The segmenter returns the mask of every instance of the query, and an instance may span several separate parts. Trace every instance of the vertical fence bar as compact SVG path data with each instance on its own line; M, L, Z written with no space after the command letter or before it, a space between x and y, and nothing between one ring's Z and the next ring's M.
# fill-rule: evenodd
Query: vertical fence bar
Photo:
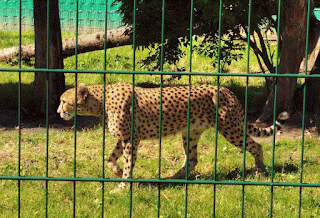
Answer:
M49 161L49 72L46 72L46 77L45 81L46 85L46 177L48 177ZM47 0L47 18L46 25L47 23L46 42L46 70L50 68L49 63L49 58L50 58L49 54L49 50L50 30L50 0ZM45 202L45 217L49 216L48 215L48 180L46 180L45 183Z
M102 138L102 170L101 172L102 176L100 177L105 178L105 147L106 127L106 123L105 125L106 119L106 112L105 114L106 109L105 105L106 101L106 72L105 72L104 72L103 77L104 88L103 89L103 109L102 128L103 133ZM107 58L107 38L108 18L108 6L109 2L108 0L106 1L105 16L105 26L104 45L104 68L103 66L104 71L105 71L107 70L106 66ZM105 183L103 182L101 182L102 193L101 194L101 217L103 218L104 216L104 205L105 187Z
M280 42L281 15L281 0L278 0L278 6L277 25L277 40L278 38L277 45L276 60L275 73L278 74L279 57L280 49L280 45L279 40ZM273 134L272 145L272 152L271 175L271 181L273 184L274 180L274 173L275 153L275 138L276 140L275 130ZM274 108L273 115L274 113L273 120L273 125L275 125L276 117L275 115L277 110L276 104L277 106L277 82L278 78L276 76L275 80L274 91ZM274 217L273 216L273 208L274 190L274 186L271 186L270 189L270 218Z
M242 181L246 181L246 175L245 171L246 167L246 154L247 134L247 120L248 120L247 116L248 110L248 88L249 78L247 75L246 80L245 96L244 115L245 113L244 120L244 131L243 136L244 134L243 147L243 164ZM251 25L251 16L252 2L253 1L249 0L248 5L248 20L247 39L247 67L246 65L247 70L247 74L249 74L250 70L250 45ZM242 185L242 197L241 202L242 200L241 207L241 217L244 217L245 207L245 185Z
M19 71L19 75L18 90L18 175L20 178L21 174L21 170L20 172L21 164L21 71ZM21 56L22 36L22 0L20 0L19 3L19 51L18 64L19 69L21 69ZM17 181L18 191L18 202L17 207L18 205L17 214L19 218L21 215L21 203L20 205L21 199L21 180L19 180Z
M159 117L159 157L158 162L158 179L161 179L161 158L162 138L162 103L163 83L163 74L161 74L160 77L160 97L159 102L160 100ZM164 54L164 29L165 21L164 23L165 17L165 0L163 0L162 3L162 15L161 20L162 18L161 25L161 49L160 72L163 72L163 66L164 62L163 58ZM158 207L157 213L157 217L160 217L161 199L161 194L160 183L158 183L158 196L157 209Z
M19 127L18 132L19 136L18 137L18 175L20 178L21 174L21 136L21 72L19 72L19 76L18 93L18 125ZM17 207L18 207L17 213L19 218L21 215L21 203L20 205L21 199L21 179L17 180L18 192L18 203ZM19 55L20 57L21 50L19 47L20 53L19 51Z
M135 73L134 73L136 69L136 23L137 0L134 0L133 17L133 64L132 69L133 73L132 78L132 99L131 106L132 104L131 121L131 160L132 160L133 160L133 155L134 137L134 115L135 111L134 109L135 103L134 105L135 97ZM132 188L133 183L131 181L130 184L130 191L129 196L130 194L129 211L129 217L132 217L132 196L133 198L132 191L133 186ZM131 162L131 166L130 177L132 180L133 166L132 161Z
M77 97L78 75L76 71L75 76L75 99L74 118L74 154L73 173L73 177L76 178L77 176ZM79 23L79 0L77 0L76 3L76 18L75 29L76 33L75 52L75 70L78 70L78 43ZM76 181L73 181L73 217L76 217Z
M131 105L132 103L131 126L131 159L132 161L133 159L133 155L134 137L134 111L135 113L134 106L134 98L135 76L133 73L132 78L132 100ZM133 182L130 182L130 189L129 193L130 197L129 208L129 217L132 217L132 188ZM133 169L133 165L131 160L131 167L130 175L130 179L132 179ZM135 59L134 57L133 59ZM134 49L135 51L135 48Z
M188 90L188 99L187 118L187 138L185 151L186 153L186 160L185 171L186 169L185 179L188 180L189 162L189 151L190 127L190 123L191 99L191 95L192 89L191 85L192 79L190 74L188 84L189 85ZM189 53L190 51L189 62L189 72L192 72L192 62L193 42L193 16L194 4L193 0L191 0L190 9L190 48ZM185 187L186 185L185 194L185 217L187 218L188 214L188 185L186 182Z
M104 72L103 77L104 86L103 99L103 112L102 125L102 129L103 133L102 138L103 142L102 143L102 166L101 177L104 178L105 178L105 143L106 129L105 125L106 118L105 109L106 89L106 75ZM102 206L101 213L101 217L104 217L104 203L105 187L105 183L103 182L101 182L102 193L101 194L101 208ZM106 70L105 68L104 70Z
M303 103L302 120L301 129L302 127L301 147L301 155L300 160L301 158L300 167L300 183L304 182L303 181L303 170L304 148L305 128L305 115L306 109L305 111L306 101L306 86L304 86L303 89ZM305 54L305 75L307 75L308 67L308 55L309 35L310 18L311 8L311 4L310 0L308 0L307 11L307 18L306 23L307 21L306 31L306 35ZM300 186L299 189L299 217L301 217L302 196L302 186Z
M216 98L215 115L215 143L214 168L214 172L213 181L217 181L217 161L218 143L218 129L219 122L218 124L219 118L219 98L220 80L220 76L217 76L217 94ZM219 7L219 12L218 41L218 47L217 66L217 72L220 73L221 71L221 66L220 62L221 56L221 38L222 18L222 10L223 0L220 0ZM215 217L216 207L216 189L217 185L215 184L214 183L213 203L213 217Z
M77 168L77 161L76 157L77 153L77 120L76 116L77 116L76 112L77 106L77 72L75 75L75 108L74 125L74 152L73 157L74 155L73 170L73 177L76 178L77 176L76 172ZM76 213L76 181L73 181L73 217L75 217Z

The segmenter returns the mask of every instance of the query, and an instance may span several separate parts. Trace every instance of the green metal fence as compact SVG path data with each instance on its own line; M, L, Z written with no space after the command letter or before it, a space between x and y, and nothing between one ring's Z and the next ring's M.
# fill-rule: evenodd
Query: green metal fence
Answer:
M80 133L74 127L74 138L70 140L66 137L61 136L61 141L65 140L73 142L68 151L54 150L57 145L51 141L58 140L53 138L47 115L46 131L39 134L46 137L42 142L45 146L44 156L39 157L34 161L38 162L45 158L43 170L37 175L24 176L22 164L24 145L33 138L24 138L21 127L21 77L24 72L61 72L75 75L75 85L79 83L76 76L88 73L87 69L78 70L78 64L76 59L75 68L62 70L44 69L29 69L21 67L21 60L19 60L18 68L0 68L2 74L18 73L19 77L18 93L19 99L18 118L17 167L5 166L7 170L2 170L0 174L0 192L9 192L9 187L14 187L15 196L7 196L8 200L16 202L15 208L10 208L5 201L0 206L0 215L7 218L6 213L24 217L44 216L49 217L54 216L92 217L96 216L107 217L110 210L115 210L119 217L123 216L123 211L127 211L126 215L130 217L208 217L208 213L213 217L272 217L278 215L277 211L285 210L289 215L294 214L300 217L317 217L320 213L320 200L312 196L319 196L320 186L319 181L312 180L307 182L303 180L305 168L309 161L304 158L305 147L304 128L304 119L302 123L302 137L298 146L286 145L292 148L292 152L300 151L298 168L284 183L278 180L285 172L275 174L276 143L274 134L271 150L271 157L270 176L266 179L254 179L245 175L247 158L244 151L242 160L243 164L239 178L219 179L217 167L217 162L219 151L218 129L211 130L209 134L214 135L214 157L210 163L206 163L214 166L211 178L197 179L188 179L172 180L163 180L161 173L163 146L163 139L159 138L159 149L153 153L158 153L158 178L136 178L132 175L126 180L105 176L105 156L108 140L103 125L102 132L102 140L99 146L101 154L94 153L102 159L98 168L100 176L86 177L79 174L78 164L80 155L86 155L86 153L80 151L78 138ZM249 78L264 78L265 74L249 73L249 54L250 47L247 48L247 73L226 73L221 71L219 65L217 72L210 72L200 73L192 71L193 35L193 1L191 1L190 34L190 64L187 72L172 72L164 71L162 58L161 70L157 72L136 70L136 50L135 35L133 35L132 60L132 69L123 71L119 70L92 70L91 74L102 74L105 85L107 76L120 77L124 75L132 75L132 84L135 85L135 78L140 75L157 75L161 77L160 89L163 89L163 75L176 75L187 76L190 89L192 78L198 76L209 78L217 78L217 85L220 86L220 78L236 76L246 78L246 91L245 110L247 115L248 108L247 103ZM73 160L72 166L63 165L71 171L65 175L53 175L50 171L52 165L58 166L69 159ZM111 186L122 181L128 182L130 187L125 193L110 193L106 191ZM279 194L280 189L285 192L295 192L283 201L292 202L291 196L295 196L294 205L284 203L279 206ZM316 76L298 74L286 75L276 73L266 75L274 78L285 77L307 78ZM55 160L53 152L66 152L62 160ZM165 1L163 1L162 14L162 26L164 26L165 8ZM30 199L31 193L39 192L40 199ZM32 207L33 214L26 214L22 211L27 207ZM248 10L249 30L250 28L251 1L249 1ZM33 202L41 202L41 208L33 207ZM163 114L159 113L159 131L161 131L161 119ZM51 212L60 205L60 214ZM223 202L231 204L220 211ZM93 155L86 156L83 161L90 161ZM211 193L209 198L201 199L207 192ZM52 204L53 197L58 191L58 198ZM131 121L131 126L135 123L133 110ZM83 205L81 201L90 202L89 206ZM162 28L162 46L165 40L163 36L164 29ZM220 18L223 5L221 0L220 5ZM67 184L67 188L61 190L62 184ZM304 201L305 196L308 196L309 202ZM21 19L19 27L21 39ZM77 117L73 124L77 127ZM210 209L203 214L203 210L207 210L209 204ZM190 114L190 101L187 108ZM255 214L247 210L256 210ZM313 163L318 170L318 163ZM91 198L87 201L89 191ZM219 121L216 117L216 126ZM188 117L188 130L189 128L189 115ZM9 132L6 137L11 137ZM172 210L165 208L170 206ZM228 196L227 201L223 199ZM36 163L31 161L31 165ZM90 137L89 133L86 137Z
M108 25L109 28L119 28L122 24L122 19L119 13L116 12L120 6L116 4L112 6L112 1L90 1L80 0L79 3L79 12L78 23L80 31L93 31L99 29L103 29L105 25L105 21L106 5L107 3ZM20 0L0 0L0 26L2 30L19 30L19 10ZM60 17L61 22L61 26L64 31L72 31L75 29L76 13L76 9L77 1L59 1ZM33 0L23 0L21 3L22 11L21 9L22 27L24 29L33 29Z

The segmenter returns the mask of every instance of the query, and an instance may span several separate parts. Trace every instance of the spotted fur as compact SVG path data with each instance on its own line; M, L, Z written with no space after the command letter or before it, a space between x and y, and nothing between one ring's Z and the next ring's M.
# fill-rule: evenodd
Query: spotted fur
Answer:
M135 163L137 156L137 150L140 140L146 139L159 138L159 130L160 96L160 88L148 88L134 87L134 108L132 108L132 96L133 88L131 84L125 83L117 83L105 86L105 105L106 123L111 134L118 138L118 142L108 160L108 166L118 177L126 179L130 177L130 172ZM191 86L190 93L190 118L189 151L186 151L187 139L188 103L189 90L188 86L174 87L167 87L162 89L162 137L180 132L182 132L183 146L186 154L188 153L189 160L188 171L192 171L197 164L197 147L198 141L202 133L207 129L215 126L216 105L218 87L208 84ZM244 112L240 103L234 94L226 88L220 86L219 90L218 121L218 130L228 141L237 147L242 148L244 143ZM96 85L88 86L84 84L80 84L77 89L77 114L101 117L103 114L104 85ZM266 128L258 128L251 124L247 124L246 150L251 153L255 160L255 165L258 171L262 172L266 169L263 163L263 151L261 145L253 140L250 136L269 136L273 134L274 129L279 129L281 125L277 124ZM75 96L75 88L66 91L61 97L61 101L58 111L63 119L70 119L74 116ZM187 154L184 163L180 170L170 178L174 179L183 178L186 174ZM121 155L124 155L124 170L120 169L116 162ZM133 146L131 150L131 117L132 111L134 113L133 120ZM122 183L119 187L123 188L126 184Z

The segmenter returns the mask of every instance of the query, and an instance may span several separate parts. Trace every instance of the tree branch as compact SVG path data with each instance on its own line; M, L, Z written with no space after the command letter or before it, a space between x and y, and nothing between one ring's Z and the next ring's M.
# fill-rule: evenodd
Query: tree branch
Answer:
M271 57L269 58L267 49L266 48L265 41L262 36L261 31L256 31L257 34L260 42L261 48L262 49L261 56L270 73L274 73L274 67L272 63L271 62Z

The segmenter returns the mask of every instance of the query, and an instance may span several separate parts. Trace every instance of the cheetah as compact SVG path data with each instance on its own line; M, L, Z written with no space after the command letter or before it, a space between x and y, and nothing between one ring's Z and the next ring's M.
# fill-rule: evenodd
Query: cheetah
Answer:
M80 84L77 88L77 115L103 117L103 102L105 102L105 109L106 125L111 135L117 137L118 141L108 160L108 167L119 177L125 179L130 178L130 174L136 162L138 145L141 140L159 138L159 133L160 97L161 93L160 88L150 88L134 87L130 84L126 83L117 83L108 85L92 85ZM207 129L215 126L216 114L218 115L218 131L232 144L241 149L244 143L244 111L239 101L234 94L229 89L208 84L200 85L187 86L175 87L166 87L162 89L162 104L161 137L182 132L183 146L185 154L185 160L180 170L175 174L168 178L173 179L180 179L185 177L187 167L188 173L194 169L198 162L197 155L197 147L198 141L202 133ZM270 126L266 128L259 128L251 124L247 124L246 149L255 159L255 167L258 172L265 172L265 166L263 162L263 153L262 146L254 140L251 136L268 136L272 135L274 130L280 130L281 123L277 121L275 125ZM61 95L59 107L57 111L63 119L68 120L74 116L75 110L75 88L71 88ZM122 170L116 163L121 155L124 155L124 169ZM189 114L189 140L187 124L188 115ZM125 183L123 181L119 186L121 189L125 187ZM217 95L218 91L219 104L217 108ZM188 111L188 101L190 98L189 113ZM189 148L187 151L187 141L189 141Z

